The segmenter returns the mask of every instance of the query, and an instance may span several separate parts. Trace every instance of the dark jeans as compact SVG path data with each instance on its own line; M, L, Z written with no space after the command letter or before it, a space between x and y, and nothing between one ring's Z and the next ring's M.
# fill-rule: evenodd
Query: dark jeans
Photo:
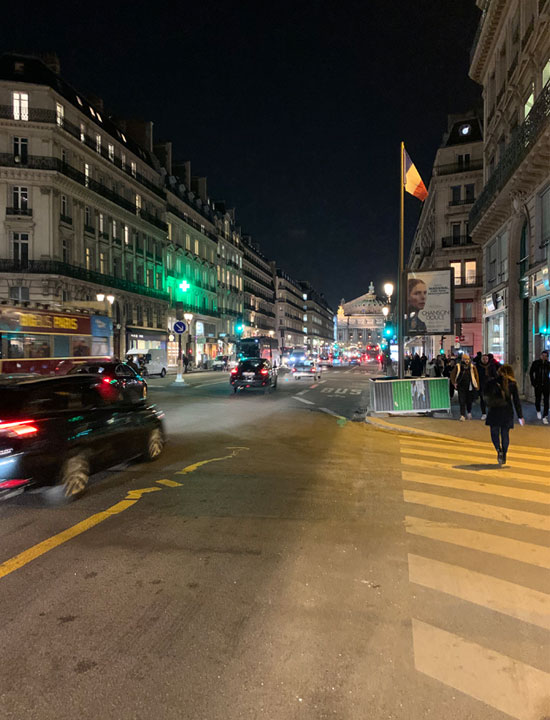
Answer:
M491 426L490 429L491 435L491 439L495 448L498 453L501 449L505 457L509 446L509 428L504 426Z
M547 418L549 411L549 401L550 387L539 386L535 386L535 404L537 412L541 412L541 398L543 401L543 409L542 416Z
M463 389L459 387L458 390L458 395L460 407L460 412L461 416L465 416L466 412L471 413L472 407L473 393L467 389Z
M487 408L483 393L485 391L481 388L479 392L480 406L482 415L485 415L487 411Z

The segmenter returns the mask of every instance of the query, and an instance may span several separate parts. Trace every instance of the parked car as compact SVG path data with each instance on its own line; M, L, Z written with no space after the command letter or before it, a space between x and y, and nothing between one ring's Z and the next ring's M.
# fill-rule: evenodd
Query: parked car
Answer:
M292 376L295 380L302 379L317 380L321 379L321 368L311 361L305 361L307 362L297 363L292 368Z
M277 387L277 371L271 364L269 360L261 358L249 358L241 360L231 371L230 378L230 382L235 394L239 389L262 388L267 392Z
M118 386L94 374L77 374L22 381L3 386L0 410L0 498L4 499L34 486L49 486L46 491L50 498L57 501L73 500L85 491L90 475L138 455L148 460L154 460L162 453L165 440L162 412L144 402L137 404L128 402Z
M125 399L130 401L137 402L146 398L147 394L147 382L135 370L125 363L99 362L87 362L75 366L69 371L68 375L94 374L101 376L104 381L116 386L122 393Z
M167 351L162 349L140 350L133 349L127 352L127 356L131 358L136 365L145 376L155 375L166 376L168 366L167 359Z
M225 355L218 355L212 362L212 370L229 370L233 368L237 365L236 361L229 356Z

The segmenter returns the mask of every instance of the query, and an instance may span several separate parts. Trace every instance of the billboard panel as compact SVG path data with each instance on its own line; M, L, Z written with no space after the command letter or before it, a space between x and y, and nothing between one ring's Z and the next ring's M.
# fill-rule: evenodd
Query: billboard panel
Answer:
M410 336L418 335L443 334L452 334L452 280L451 269L446 270L430 270L407 273L407 301L405 333Z

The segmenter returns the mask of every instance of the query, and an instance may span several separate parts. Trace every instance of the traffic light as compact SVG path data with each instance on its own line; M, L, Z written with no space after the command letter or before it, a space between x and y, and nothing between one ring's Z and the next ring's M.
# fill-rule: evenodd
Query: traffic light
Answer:
M238 335L241 335L243 332L245 327L242 318L239 318L235 326L235 330Z
M542 327L541 327L539 331L541 335L546 335L550 334L550 330L548 327L544 326Z
M394 329L392 325L386 325L383 332L384 336L388 338L392 338L394 335Z

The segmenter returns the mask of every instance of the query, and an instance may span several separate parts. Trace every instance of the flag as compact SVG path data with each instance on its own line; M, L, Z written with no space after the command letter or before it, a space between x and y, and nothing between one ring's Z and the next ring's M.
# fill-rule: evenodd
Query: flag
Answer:
M404 186L406 191L424 202L428 194L427 190L416 168L405 149L403 149L403 160L404 166L403 170Z

